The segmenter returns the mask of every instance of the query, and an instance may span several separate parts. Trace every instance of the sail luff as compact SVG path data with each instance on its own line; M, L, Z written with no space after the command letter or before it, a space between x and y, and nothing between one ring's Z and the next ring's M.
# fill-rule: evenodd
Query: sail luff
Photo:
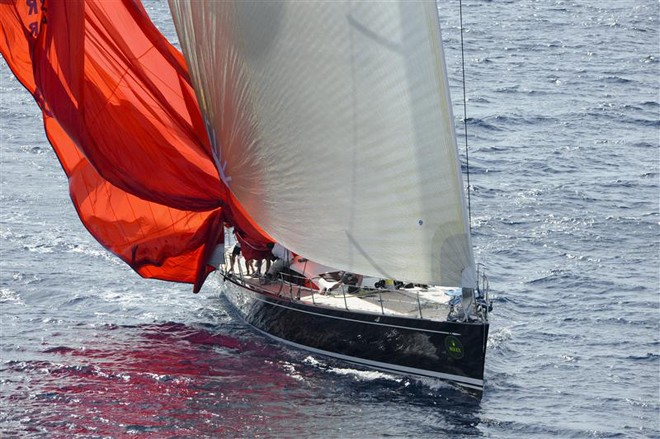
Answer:
M454 157L455 167L454 167L458 190L463 226L467 244L468 255L467 260L469 263L463 270L461 278L461 287L477 288L477 282L476 265L473 250L473 245L465 192L466 189L463 181L460 157L458 153L458 149L456 129L454 123L450 123L447 127L453 146L452 150ZM438 79L442 91L440 93L444 98L446 111L448 115L446 120L451 121L455 120L451 98L446 59L442 42L442 33L439 12L437 5L433 5L433 12L428 13L429 24L428 28L431 35L429 39L433 43L433 49L439 62Z

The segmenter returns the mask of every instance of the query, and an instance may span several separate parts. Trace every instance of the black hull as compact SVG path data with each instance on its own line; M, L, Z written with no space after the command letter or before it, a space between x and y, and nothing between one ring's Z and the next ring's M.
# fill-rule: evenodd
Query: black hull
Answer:
M243 287L228 279L225 283L225 296L248 324L274 338L293 346L371 368L402 374L436 378L455 383L480 395L483 390L483 375L489 323L465 323L445 322L353 312L316 306L282 298Z

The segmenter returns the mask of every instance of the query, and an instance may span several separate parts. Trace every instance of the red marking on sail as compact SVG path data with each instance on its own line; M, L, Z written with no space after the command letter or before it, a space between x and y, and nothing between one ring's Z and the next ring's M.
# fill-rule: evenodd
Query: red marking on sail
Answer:
M83 224L101 244L118 256L144 277L192 283L196 292L212 269L205 263L216 245L222 242L224 222L235 226L254 241L264 243L270 240L245 214L219 178L201 115L183 57L163 36L153 24L138 0L43 1L35 0L0 0L0 51L15 75L34 97L43 112L46 133L69 180L70 195Z

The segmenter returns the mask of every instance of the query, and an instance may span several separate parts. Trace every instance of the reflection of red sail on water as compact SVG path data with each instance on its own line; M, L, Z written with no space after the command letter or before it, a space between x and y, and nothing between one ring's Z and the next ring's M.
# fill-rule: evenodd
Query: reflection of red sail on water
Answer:
M0 3L0 51L15 75L32 94L43 111L46 133L69 179L70 194L81 220L95 238L144 277L194 283L197 292L211 268L205 263L217 244L223 240L223 222L235 225L256 242L264 241L258 228L249 221L220 181L201 116L182 55L156 29L140 3L126 0L59 2L30 0Z
M60 346L43 350L39 360L9 362L8 368L25 377L30 389L12 392L18 399L22 393L41 414L32 426L33 432L48 431L50 435L97 435L118 437L128 433L207 434L233 434L244 430L247 422L256 431L267 431L268 427L294 418L297 410L287 404L294 379L284 367L278 368L262 360L274 354L266 347L253 345L232 337L181 324L166 323L133 327L106 327L100 330L98 342L91 341L84 347L75 348ZM272 417L268 421L252 409L256 404L267 408ZM235 355L246 351L256 360L246 364L245 356ZM199 423L200 416L210 416L206 423Z

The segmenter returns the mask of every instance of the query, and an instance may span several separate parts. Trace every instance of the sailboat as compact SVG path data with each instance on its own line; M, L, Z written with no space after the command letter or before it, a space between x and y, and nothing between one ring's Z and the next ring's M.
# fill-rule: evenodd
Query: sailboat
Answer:
M193 283L198 292L207 276L217 269L223 294L249 325L285 344L369 368L449 381L477 393L482 392L490 306L486 279L474 259L436 2L195 2L169 0L183 56L161 36L138 1L127 0L45 3L44 7L19 1L0 5L0 53L43 110L47 135L69 178L71 197L83 222L96 239L145 277ZM267 273L252 274L252 259L269 263L275 247L285 250ZM235 266L232 239L224 236L230 229L237 239L242 257Z
M272 238L292 253L286 271L267 284L245 272L223 272L225 295L247 321L258 330L290 345L376 369L448 380L481 392L488 327L488 302L478 285L469 231L436 2L204 2L172 1L171 5L177 31L189 67L222 179L251 217ZM349 272L358 282L341 281Z

